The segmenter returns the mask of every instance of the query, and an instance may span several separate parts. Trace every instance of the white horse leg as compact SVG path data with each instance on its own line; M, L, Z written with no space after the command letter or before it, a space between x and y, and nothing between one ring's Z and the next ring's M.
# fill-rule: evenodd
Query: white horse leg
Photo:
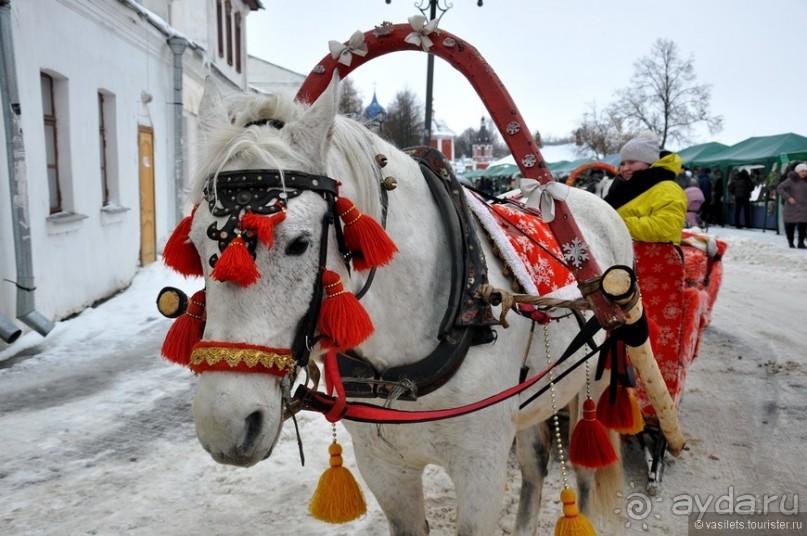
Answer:
M500 428L492 432L502 440L486 444L476 443L473 450L457 449L452 457L447 469L455 488L457 496L457 534L463 536L488 536L496 533L496 529L501 512L502 502L507 476L507 463L514 436L514 429L508 437L506 430Z
M425 536L429 534L429 526L426 519L422 480L423 468L408 467L401 465L392 465L364 450L359 443L354 442L357 464L364 480L378 502L388 521L391 536Z
M536 533L538 516L540 508L544 478L547 476L552 434L547 422L542 422L535 425L518 431L516 437L516 455L519 463L522 479L518 510L516 517L514 534L521 536L532 536Z

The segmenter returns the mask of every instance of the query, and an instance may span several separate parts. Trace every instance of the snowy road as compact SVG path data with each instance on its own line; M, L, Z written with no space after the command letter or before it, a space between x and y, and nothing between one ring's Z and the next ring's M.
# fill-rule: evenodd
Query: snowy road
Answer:
M195 382L190 372L162 361L157 352L170 322L158 316L154 306L156 292L166 284L194 291L197 283L185 281L155 265L141 271L127 291L69 321L60 322L46 339L31 332L0 353L0 535L157 535L308 535L387 534L386 523L376 503L368 497L370 511L362 520L343 526L327 526L308 518L307 499L327 462L326 449L331 436L325 419L308 414L301 417L301 432L305 441L306 467L300 467L293 430L286 429L272 458L248 470L216 465L196 442L189 408ZM632 524L618 533L686 534L686 517L673 511L673 504L687 496L705 500L745 494L785 497L787 508L799 497L807 504L807 462L802 449L807 440L807 310L803 305L807 290L807 253L784 248L785 238L771 233L717 229L712 232L729 240L723 285L697 361L690 368L680 419L691 448L667 466L662 490L647 513L627 519ZM453 490L441 470L427 470L427 508L433 535L453 533ZM557 464L550 469L541 519L542 532L550 532L559 513ZM626 445L626 495L644 490L643 458L633 445ZM520 479L513 468L500 524L501 534L511 533ZM353 466L349 438L343 430L339 437L346 449L346 463Z

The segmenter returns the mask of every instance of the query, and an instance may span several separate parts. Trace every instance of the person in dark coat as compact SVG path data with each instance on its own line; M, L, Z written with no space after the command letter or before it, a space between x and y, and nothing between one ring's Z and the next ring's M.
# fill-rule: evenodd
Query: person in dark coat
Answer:
M712 198L712 185L711 170L708 168L703 168L698 174L697 181L697 185L700 189L704 198L704 203L702 213L702 218L710 223L714 223L714 219L711 212Z
M712 197L711 195L712 204L710 211L714 220L714 223L724 227L725 222L724 215L724 202L724 184L721 169L715 169L712 174Z
M751 206L750 199L754 185L747 170L743 169L736 173L729 183L728 188L730 193L734 196L735 202L735 211L734 213L735 227L740 228L744 228L740 223L740 212L744 212L744 217L745 227L751 227Z
M794 249L794 239L795 231L798 230L798 249L807 249L805 242L807 235L807 164L802 163L797 165L794 172L790 172L785 180L780 183L776 190L784 201L783 212L783 219L789 247Z

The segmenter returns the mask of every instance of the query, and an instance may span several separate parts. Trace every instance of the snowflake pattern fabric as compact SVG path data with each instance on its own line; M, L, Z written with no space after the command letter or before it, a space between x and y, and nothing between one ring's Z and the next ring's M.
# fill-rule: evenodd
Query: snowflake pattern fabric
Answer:
M491 208L499 226L508 238L538 290L539 295L544 296L558 289L575 284L575 278L566 265L561 261L564 257L554 236L546 223L536 215L519 210L511 206L502 204L493 204Z
M698 354L698 344L703 330L707 324L722 273L722 266L718 259L706 259L706 254L695 248L686 246L678 247L669 244L647 243L635 243L636 271L646 313L651 323L651 343L656 361L676 407L678 406L689 366ZM655 413L640 379L638 377L635 393L645 416L653 420ZM722 251L726 250L723 242Z

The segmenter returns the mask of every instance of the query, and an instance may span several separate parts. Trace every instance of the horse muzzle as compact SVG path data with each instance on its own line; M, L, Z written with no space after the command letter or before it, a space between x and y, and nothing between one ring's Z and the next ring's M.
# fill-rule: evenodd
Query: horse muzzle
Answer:
M278 378L267 375L210 372L201 376L192 407L198 439L205 450L219 463L247 467L254 465L270 455L278 439L282 424L281 393Z

